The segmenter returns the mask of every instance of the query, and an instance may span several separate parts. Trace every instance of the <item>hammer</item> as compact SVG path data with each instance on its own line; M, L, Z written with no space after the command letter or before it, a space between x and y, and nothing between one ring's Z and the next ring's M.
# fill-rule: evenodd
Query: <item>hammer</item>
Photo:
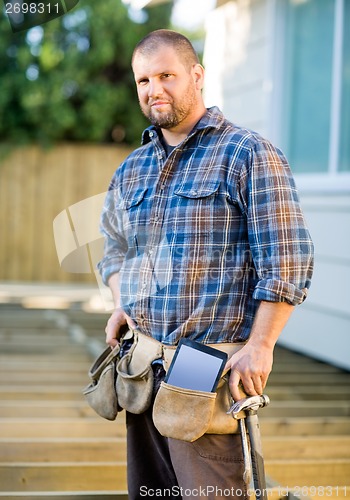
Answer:
M261 442L260 430L257 412L259 408L267 406L270 402L268 396L264 395L243 398L233 404L227 413L232 414L233 418L237 419L239 422L241 436L245 470L244 471L243 478L247 486L249 487L252 477L255 491L256 500L267 500L266 482ZM249 449L249 442L250 444L250 452Z

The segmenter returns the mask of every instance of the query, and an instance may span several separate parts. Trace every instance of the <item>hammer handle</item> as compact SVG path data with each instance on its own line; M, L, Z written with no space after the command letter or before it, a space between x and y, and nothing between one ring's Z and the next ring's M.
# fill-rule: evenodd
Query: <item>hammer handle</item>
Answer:
M264 461L263 459L259 424L258 417L256 412L247 412L246 423L249 435L251 450L251 454L253 474L253 478L256 500L267 500L266 481L265 474Z

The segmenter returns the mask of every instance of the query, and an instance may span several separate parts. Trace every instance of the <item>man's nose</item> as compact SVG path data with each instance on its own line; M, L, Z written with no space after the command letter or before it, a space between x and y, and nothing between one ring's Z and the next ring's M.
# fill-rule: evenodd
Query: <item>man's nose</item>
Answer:
M149 85L148 91L148 95L150 98L154 98L162 94L163 92L163 87L160 81L158 80L150 80Z

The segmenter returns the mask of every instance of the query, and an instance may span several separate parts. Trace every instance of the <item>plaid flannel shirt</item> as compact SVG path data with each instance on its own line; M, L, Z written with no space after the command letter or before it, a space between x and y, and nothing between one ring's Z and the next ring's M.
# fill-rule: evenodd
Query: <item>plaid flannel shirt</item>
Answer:
M303 302L310 284L313 262L313 245L301 211L295 186L287 161L281 152L268 141L252 131L238 127L226 120L217 107L209 109L184 141L175 148L167 157L159 137L160 131L151 125L143 134L143 145L132 153L116 171L110 185L101 219L101 228L105 238L105 253L98 266L106 285L111 274L120 271L121 293L121 304L126 313L136 322L141 332L167 344L175 344L182 335L204 343L242 341L248 338L259 301L288 302L294 306Z

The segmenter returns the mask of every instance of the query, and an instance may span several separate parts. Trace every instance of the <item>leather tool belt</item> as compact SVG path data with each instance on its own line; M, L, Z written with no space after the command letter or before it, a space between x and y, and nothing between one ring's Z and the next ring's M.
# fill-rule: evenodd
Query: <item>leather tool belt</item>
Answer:
M140 414L147 410L151 404L153 393L153 374L152 363L158 359L163 359L164 369L168 370L177 346L167 346L135 330L127 333L123 338L120 345L113 349L108 348L96 359L89 372L91 382L83 392L90 406L101 416L113 421L122 408L131 413ZM206 433L211 434L230 434L239 432L238 421L226 413L233 403L228 384L229 373L224 373L219 382L216 392L207 392L184 389L162 382L156 395L153 407L153 416L154 424L161 434L167 437L189 441L194 441ZM208 345L227 353L229 357L242 348L246 343L219 343ZM120 356L124 343L132 341L131 347L124 355Z

